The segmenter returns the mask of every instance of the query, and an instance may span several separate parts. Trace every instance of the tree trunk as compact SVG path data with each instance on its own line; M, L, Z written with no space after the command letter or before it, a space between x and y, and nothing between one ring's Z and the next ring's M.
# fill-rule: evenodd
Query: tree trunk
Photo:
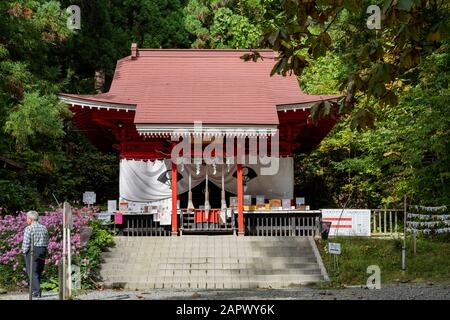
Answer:
M103 69L100 69L95 71L95 89L97 93L102 93L104 89L105 81L105 73Z

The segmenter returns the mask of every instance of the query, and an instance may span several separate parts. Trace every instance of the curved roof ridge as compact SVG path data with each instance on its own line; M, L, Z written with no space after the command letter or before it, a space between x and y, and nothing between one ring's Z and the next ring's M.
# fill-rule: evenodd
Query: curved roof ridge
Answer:
M134 55L118 60L113 80L109 92L95 95L72 95L72 98L96 100L102 103L131 104L136 105L135 124L181 123L193 123L198 120L207 123L261 125L279 125L277 106L282 105L308 104L322 100L324 95L317 96L305 94L301 91L297 77L293 75L284 77L280 75L269 76L275 62L269 57L263 60L245 62L240 57L243 52L251 52L251 49L138 49L134 48ZM276 53L271 50L254 49L274 57Z

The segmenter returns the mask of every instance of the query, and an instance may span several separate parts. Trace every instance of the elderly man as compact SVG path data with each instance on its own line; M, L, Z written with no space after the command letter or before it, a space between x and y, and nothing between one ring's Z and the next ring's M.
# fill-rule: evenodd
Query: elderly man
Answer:
M42 272L44 271L45 259L47 253L48 239L48 232L46 227L39 223L39 214L35 211L29 211L27 214L27 222L28 226L25 228L22 249L25 256L27 274L30 275L30 259L32 258L32 292L33 297L37 298L41 297L40 284ZM31 257L31 245L34 244L33 251L33 257Z

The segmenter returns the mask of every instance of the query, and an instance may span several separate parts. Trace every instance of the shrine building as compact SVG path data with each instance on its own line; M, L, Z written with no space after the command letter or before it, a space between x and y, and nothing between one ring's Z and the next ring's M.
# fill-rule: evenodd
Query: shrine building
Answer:
M120 155L120 180L118 206L115 213L125 219L122 224L128 233L176 235L191 232L230 232L240 235L257 235L265 231L280 235L312 235L304 230L317 230L317 219L312 221L309 229L304 217L313 217L304 198L294 196L294 153L308 153L315 148L334 126L337 118L331 117L312 122L310 118L310 109L315 103L326 100L337 100L336 96L309 95L302 92L296 76L269 75L275 63L276 53L270 50L259 50L263 60L246 62L240 58L250 50L194 49L140 49L133 43L130 55L118 61L109 92L87 95L60 93L59 98L69 106L74 115L73 121L98 149L106 152L115 151ZM264 218L278 217L272 226L262 225Z

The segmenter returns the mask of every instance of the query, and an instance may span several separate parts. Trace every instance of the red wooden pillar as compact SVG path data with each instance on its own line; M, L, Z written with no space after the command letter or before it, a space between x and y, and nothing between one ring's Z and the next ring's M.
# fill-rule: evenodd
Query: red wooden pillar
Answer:
M177 209L177 168L176 164L172 161L172 178L171 182L172 190L172 236L177 236L178 232L178 228Z
M237 188L238 208L238 235L243 237L244 233L244 227L243 206L243 185L242 168L242 164L237 164Z

